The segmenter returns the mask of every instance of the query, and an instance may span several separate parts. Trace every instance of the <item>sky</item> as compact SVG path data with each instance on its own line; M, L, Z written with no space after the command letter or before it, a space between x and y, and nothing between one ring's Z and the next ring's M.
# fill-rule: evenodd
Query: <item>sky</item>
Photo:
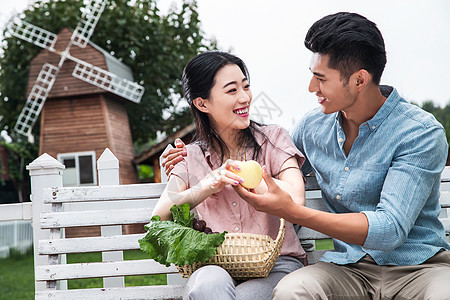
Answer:
M361 14L376 23L384 37L388 61L380 83L394 86L405 99L420 105L423 101L430 100L443 107L450 101L450 0L380 0L376 1L330 0L301 1L291 0L263 1L259 0L197 0L202 29L207 37L216 39L221 50L230 51L244 60L249 70L253 95L252 114L254 119L266 123L276 123L288 129L309 110L318 106L316 97L307 91L311 75L309 68L311 54L302 44L308 28L317 20L326 15L341 11L355 12ZM6 20L13 14L24 10L32 0L0 0L0 25L3 29ZM159 0L159 5L162 11L180 6L181 0Z

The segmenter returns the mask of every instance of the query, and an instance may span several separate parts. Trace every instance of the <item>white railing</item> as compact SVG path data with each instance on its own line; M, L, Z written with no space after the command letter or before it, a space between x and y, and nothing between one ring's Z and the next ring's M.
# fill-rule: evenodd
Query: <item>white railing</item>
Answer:
M9 257L11 250L13 249L21 253L24 253L33 246L33 230L31 225L31 221L27 220L16 220L14 221L6 221L0 222L0 258L5 258Z
M29 248L33 246L33 232L31 223L32 207L32 202L26 202L24 203L2 204L0 206L0 258L5 258L9 257L11 249L17 250L22 253L26 252Z

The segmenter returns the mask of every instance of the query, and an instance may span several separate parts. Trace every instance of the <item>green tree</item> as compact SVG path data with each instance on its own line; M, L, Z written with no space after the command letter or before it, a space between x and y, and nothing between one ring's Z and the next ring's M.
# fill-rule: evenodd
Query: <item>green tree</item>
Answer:
M162 15L156 4L156 0L108 0L107 5L97 25L91 40L127 65L131 67L135 81L145 87L145 93L140 104L129 103L127 107L134 143L142 144L156 137L156 131L169 133L191 122L191 118L186 108L176 110L176 103L181 97L181 75L183 67L191 57L202 51L215 48L215 42L205 38L201 30L195 1L184 0L179 11L169 11L166 15ZM13 127L25 102L27 78L30 62L42 48L10 35L4 29L4 39L1 44L0 57L0 130L5 130L14 138ZM81 16L80 9L84 1L74 0L38 0L20 15L23 20L57 34L64 26L74 29ZM36 136L40 130L38 125L32 130Z
M446 135L447 141L450 145L450 103L449 103L444 107L443 108L440 106L433 103L433 101L429 100L422 103L422 109L433 114L438 121L442 124L446 132Z

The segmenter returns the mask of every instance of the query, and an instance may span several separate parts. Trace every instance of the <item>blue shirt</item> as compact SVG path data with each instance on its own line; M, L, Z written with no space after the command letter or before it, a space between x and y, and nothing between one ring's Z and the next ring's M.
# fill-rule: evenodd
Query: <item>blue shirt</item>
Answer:
M381 86L380 90L388 98L372 119L360 125L358 134L347 157L343 148L345 137L341 122L341 112L325 115L319 108L308 113L292 130L291 135L295 144L306 157L306 161L302 168L304 175L314 171L322 191L323 199L332 213L365 213L369 223L368 234L363 246L351 244L334 239L335 252L327 252L320 260L340 264L355 263L368 253L380 265L418 265L443 249L450 249L450 245L445 240L445 231L438 217L440 211L439 198L440 175L445 165L448 149L444 130L441 124L430 114L407 102L391 87Z

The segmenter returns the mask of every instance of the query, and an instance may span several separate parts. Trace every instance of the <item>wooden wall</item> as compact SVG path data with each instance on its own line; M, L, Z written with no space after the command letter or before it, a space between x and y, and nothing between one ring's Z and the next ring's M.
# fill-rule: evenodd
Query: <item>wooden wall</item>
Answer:
M105 103L104 112L105 122L109 131L108 134L110 149L119 160L120 179L122 184L131 184L139 182L136 167L134 164L134 147L133 149L131 130L129 124L128 115L125 108L125 102L110 94L103 94L104 102Z
M128 119L123 102L116 98L105 96L106 94L91 95L66 98L47 99L41 114L40 154L45 153L55 157L60 153L66 153L90 151L95 151L97 160L103 152L108 147L120 161L120 184L138 183L137 171L132 161L134 156Z

